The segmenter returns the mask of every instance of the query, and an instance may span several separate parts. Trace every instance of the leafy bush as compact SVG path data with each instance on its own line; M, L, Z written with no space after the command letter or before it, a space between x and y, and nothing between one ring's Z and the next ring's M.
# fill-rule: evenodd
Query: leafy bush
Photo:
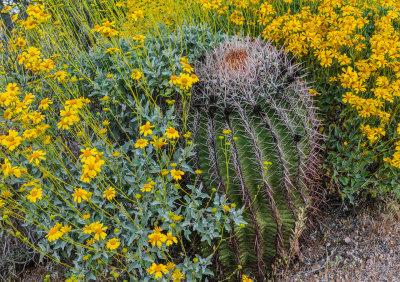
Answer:
M151 80L159 82L171 75L170 65L164 64L155 70L138 58L145 53L147 44L140 47L120 41L113 41L113 51L124 49L123 57L118 57L99 47L91 55L94 59L83 61L84 53L80 54L81 61L70 61L71 57L52 56L58 60L46 59L46 50L22 44L10 46L7 55L2 57L7 73L1 77L4 90L1 94L1 158L2 188L0 200L2 227L41 254L71 269L69 281L100 279L128 279L135 281L164 280L202 280L213 274L210 270L211 258L202 256L199 241L223 240L224 230L243 223L242 209L232 207L229 213L215 215L215 210L220 211L230 202L216 193L206 194L198 180L199 172L195 172L186 161L193 155L194 145L183 121L178 117L172 101L159 108L151 95L162 89L176 92L175 97L180 97L183 104L190 97L191 87L180 87L175 78L173 84L160 86ZM165 62L168 58L159 46L153 44L146 56L146 62ZM25 226L34 227L39 240L34 243L13 224L14 220L20 220ZM30 6L30 16L41 19L38 24L45 26L48 20L43 5ZM204 49L193 33L202 30L194 28L192 35L185 33L190 44L198 44L199 48L189 55L194 56ZM171 61L185 62L184 68L191 68L188 59L173 49ZM31 34L24 24L19 25L20 32ZM186 118L188 108L182 108L179 113ZM110 44L103 33L99 38ZM205 46L213 44L208 36ZM11 59L16 59L17 65L10 64ZM196 75L189 76L193 84ZM115 60L102 60L108 56ZM15 38L14 43L24 40ZM192 182L189 175L195 175Z

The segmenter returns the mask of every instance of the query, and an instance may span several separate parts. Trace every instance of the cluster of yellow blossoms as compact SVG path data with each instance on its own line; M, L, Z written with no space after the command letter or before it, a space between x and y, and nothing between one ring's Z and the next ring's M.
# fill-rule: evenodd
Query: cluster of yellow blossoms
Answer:
M12 166L12 164L8 158L5 158L3 164L1 164L1 167L4 177L9 177L13 176L17 178L21 177L22 173L26 173L28 171L24 168L22 168L18 166Z
M372 143L374 142L379 138L386 135L386 133L383 126L376 128L372 128L368 125L364 126L363 124L360 128L364 134L366 137L367 135L368 140Z
M94 29L92 30L95 32L97 32L106 37L111 37L116 36L120 33L115 29L115 22L111 22L107 19L104 19L102 23L102 25L95 25Z
M184 72L179 75L180 76L173 75L170 79L169 83L174 85L182 90L189 90L193 85L195 83L199 81L198 77L193 73L192 73L194 70L190 65L187 59L188 58L183 57L180 61L181 61L181 67Z
M81 149L82 154L80 156L81 162L83 163L83 167L81 179L83 182L88 183L100 173L102 165L104 165L105 161L101 159L101 156L105 153L99 152L94 148L92 149L88 148L84 149L86 150Z
M6 88L6 92L0 93L0 106L4 108L3 117L7 120L17 122L24 131L21 135L16 129L9 129L7 134L0 135L0 144L10 151L13 151L22 144L25 140L32 141L41 137L41 143L45 145L49 144L51 137L45 134L50 125L44 123L45 117L40 111L35 111L31 105L35 100L35 95L29 93L24 96L22 100L20 99L21 93L18 86L14 83L9 83ZM40 150L32 150L31 146L24 151L27 155L29 162L39 166L40 160L45 160L46 153ZM51 101L47 99L39 104L39 109L46 110ZM5 166L9 168L10 164Z
M173 236L171 232L167 232L167 235L166 235L160 232L164 231L159 227L155 227L152 234L148 235L149 241L153 247L157 245L159 247L161 247L165 242L166 246L169 246L173 244L173 243L177 243L177 238Z
M58 128L65 130L67 130L72 126L80 121L79 114L79 110L83 108L86 104L90 103L90 100L86 98L79 98L77 99L72 99L65 102L64 106L64 110L60 110L60 114L61 118L58 124Z
M22 187L19 191L19 192L23 192L25 191L25 187L33 187L30 191L28 195L26 197L30 202L35 203L43 198L43 190L40 185L39 182L39 180L35 180L31 181L22 185Z
M184 276L180 270L176 268L174 263L170 262L166 265L162 264L157 264L153 262L151 266L147 270L147 272L151 275L155 274L154 275L155 279L161 278L170 271L173 270L172 277L174 282L178 282L182 280Z
M71 226L67 225L64 226L60 223L56 223L53 228L51 228L46 236L46 237L50 243L51 242L54 241L62 237L64 234L69 232L70 230L71 232Z
M222 4L222 0L197 0L197 3L201 5L201 7L205 10L215 10L219 8Z
M30 5L28 6L26 11L28 15L29 15L25 21L20 21L20 25L26 29L27 30L28 30L32 29L45 22L51 18L50 14L45 13L45 10L44 5L40 4L36 4L34 5Z
M100 241L101 240L105 240L107 233L104 231L108 228L103 226L105 224L98 222L94 222L90 224L83 227L83 233L88 234L92 234L93 232L93 237L86 242L87 245L92 245L94 242L94 240ZM62 225L62 223L56 223L48 232L46 236L49 242L57 240L63 236L67 233L71 231L72 227L69 225ZM112 238L107 241L106 247L112 251L120 246L120 242L118 238Z
M142 136L145 137L152 135L154 126L148 121L144 125L140 126L139 131L140 129L140 135L144 135ZM163 146L168 144L164 137L152 136L152 141L149 142L157 149L159 149ZM179 134L177 130L172 127L166 129L164 136L172 141L179 138ZM172 178L176 181L181 180L184 172L178 169L172 169L170 172ZM147 139L141 138L135 142L135 148L145 149L149 143ZM144 185L141 191L144 192L150 192L155 184L151 179L148 179L148 183ZM185 136L190 137L190 132L186 132ZM176 164L171 164L172 167L176 167ZM167 171L163 176L168 174Z
M148 235L149 240L148 242L153 246L162 247L164 243L168 246L178 242L176 237L174 237L170 231L166 235L162 233L163 229L159 227L155 227L152 234ZM146 270L151 275L155 273L155 278L162 278L163 274L165 274L169 271L175 268L175 264L170 262L166 265L153 263L151 267ZM175 281L179 281L184 278L179 269L175 269L172 275Z

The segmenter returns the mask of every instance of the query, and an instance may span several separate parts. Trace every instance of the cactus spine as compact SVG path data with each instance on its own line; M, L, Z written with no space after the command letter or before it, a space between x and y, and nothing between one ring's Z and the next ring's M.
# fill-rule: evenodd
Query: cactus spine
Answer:
M205 56L203 60L197 63L195 68L200 81L193 94L193 131L198 150L196 160L198 168L203 171L202 180L207 189L216 188L238 206L245 205L247 209L245 215L248 224L243 228L233 227L230 238L222 244L216 258L217 268L220 278L225 278L235 271L238 265L243 265L238 275L249 274L259 278L266 277L275 258L289 249L292 233L301 208L310 208L319 184L318 142L321 138L317 130L319 123L306 83L301 80L298 67L292 64L285 53L258 39L244 39L234 38L227 41ZM273 163L265 170L265 162ZM231 130L229 134L223 134L223 130Z

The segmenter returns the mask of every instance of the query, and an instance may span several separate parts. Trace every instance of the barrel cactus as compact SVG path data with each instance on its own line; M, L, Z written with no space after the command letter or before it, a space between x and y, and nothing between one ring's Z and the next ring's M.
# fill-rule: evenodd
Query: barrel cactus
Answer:
M246 274L258 279L267 277L275 258L284 255L291 247L291 239L300 213L313 207L314 198L318 198L320 164L318 155L320 136L317 130L320 125L307 84L302 79L298 66L293 64L286 53L259 39L241 38L235 37L226 41L212 51L208 52L196 65L195 69L200 81L193 93L192 107L193 111L192 129L197 148L196 166L203 171L202 180L207 189L215 188L227 197L229 201L239 206L246 206L245 217L248 224L243 227L232 227L228 239L221 244L215 257L218 276L228 279L234 273L239 275Z

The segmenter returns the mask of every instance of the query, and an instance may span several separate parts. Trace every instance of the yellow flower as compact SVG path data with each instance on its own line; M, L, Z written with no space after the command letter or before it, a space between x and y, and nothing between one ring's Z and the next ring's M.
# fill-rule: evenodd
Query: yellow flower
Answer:
M46 158L44 157L46 154L46 153L40 150L36 150L35 152L34 150L30 156L28 156L28 159L30 163L35 162L36 165L39 165L41 159L42 160L46 160Z
M100 158L100 154L95 157L93 156L88 157L84 162L85 163L83 166L83 175L81 176L81 180L85 181L83 182L88 181L84 178L89 178L89 182L90 180L90 178L94 178L98 175L97 174L101 172L101 166L105 163L103 159L102 161Z
M90 214L86 214L82 216L84 217L82 218L86 219L90 219L91 215Z
M13 130L9 130L8 135L8 136L3 135L4 137L5 138L1 139L1 143L3 146L8 147L9 150L12 151L19 145L20 145L23 140L23 138L18 136L19 133L17 131Z
M175 85L178 81L178 76L174 75L172 75L170 79L169 84L173 84ZM169 105L170 103L169 104L168 101L172 101L171 100L167 100L167 102Z
M145 125L140 126L140 134L142 134L146 137L147 135L151 135L152 134L152 130L151 128L155 127L153 124L152 126L148 120Z
M179 134L177 130L176 131L173 127L169 127L168 129L167 127L165 134L168 137L166 138L173 139L179 138Z
M106 120L101 123L105 126L107 126L111 123L110 122Z
M184 217L175 214L170 218L174 221L178 221L182 219Z
M46 98L42 100L41 101L38 107L38 108L44 110L48 109L49 105L53 103L50 99Z
M132 73L131 78L137 80L138 80L142 77L143 73L139 71L134 71L136 72Z
M105 52L105 54L112 53L119 53L122 51L118 48L108 48Z
M61 227L60 231L64 233L67 233L71 231L72 227L70 225L66 225L62 227Z
M174 269L176 265L172 262L168 262L166 266L167 266L167 269L168 271Z
M89 245L93 245L95 243L94 238L91 238L86 241L86 245L91 246Z
M89 192L81 188L77 188L73 191L75 191L75 193L71 195L74 197L74 202L76 202L81 203L82 199L84 200L88 200L88 194Z
M109 189L104 191L103 196L104 199L106 196L107 200L111 200L115 198L116 193L114 188L110 187Z
M170 171L172 178L176 181L181 180L183 175L184 175L184 172L180 170L177 170L173 169L172 171L171 169L171 173Z
M231 208L227 205L225 205L221 208L225 211L229 211L230 209Z
M163 137L159 138L157 137L159 136L153 136L153 141L150 142L153 146L159 149L160 148L163 146L168 144Z
M179 269L175 269L172 276L174 280L174 282L178 282L184 278L184 276Z
M62 226L62 224L61 223L57 223L54 227L49 230L47 235L45 236L47 237L49 242L51 242L58 239L63 236L63 232L59 230Z
M117 238L113 238L109 240L108 241L106 247L111 250L113 250L119 247L120 245L119 239Z
M42 198L42 189L40 188L34 187L36 188L33 188L30 192L30 193L27 197L27 198L30 202L34 203L38 200L41 200Z
M5 190L1 192L1 197L5 198L6 199L12 197L13 194L12 193L10 190Z
M100 240L100 238L104 240L107 235L104 231L107 230L107 227L103 227L103 223L100 223L99 221L97 222L92 223L89 225L85 225L83 229L83 232L88 234L95 233L94 235L94 239L96 240Z
M249 278L245 275L243 275L242 278L242 282L253 282L253 280Z
M155 182L154 182L150 179L148 180L149 182L143 185L143 189L142 187L141 190L143 192L151 192L151 191L155 184Z
M148 140L144 139L138 139L136 143L135 144L135 148L139 148L139 146L142 150L143 149L148 145Z
M199 170L199 169L194 172L198 175L202 174L202 170Z
M173 244L173 243L177 243L177 238L172 235L172 233L168 232L166 236L166 246L169 246Z
M161 233L157 232L148 235L149 240L147 241L154 247L156 244L159 247L161 247L164 242L166 242L167 238L167 236Z
M151 275L155 273L155 279L160 278L162 278L163 274L166 274L168 271L166 265L162 264L157 264L153 262L151 267L147 269L147 272Z
M85 148L87 149L83 149L79 150L83 153L78 157L81 158L82 163L83 162L85 162L87 158L89 158L91 156L95 156L99 153L98 152L96 148L91 149L89 148Z
M181 66L183 70L184 71L188 73L190 73L194 71L193 67L188 64L182 64L182 66Z

